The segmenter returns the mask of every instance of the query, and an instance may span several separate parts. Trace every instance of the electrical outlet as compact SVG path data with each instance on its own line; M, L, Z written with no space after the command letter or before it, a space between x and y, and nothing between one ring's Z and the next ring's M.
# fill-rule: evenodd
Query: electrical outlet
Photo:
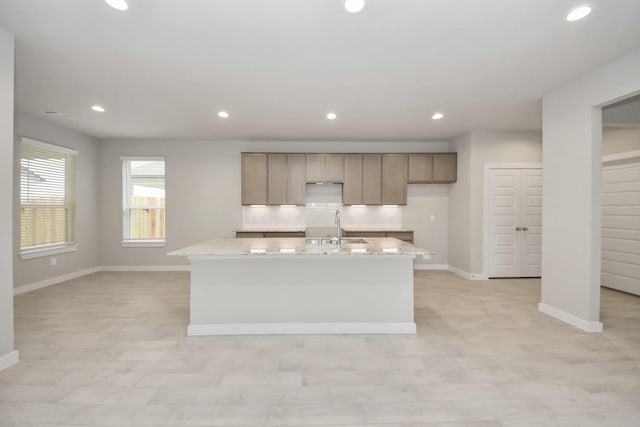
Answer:
M57 263L57 259L54 257L53 256L50 260L50 262L51 266L55 266Z

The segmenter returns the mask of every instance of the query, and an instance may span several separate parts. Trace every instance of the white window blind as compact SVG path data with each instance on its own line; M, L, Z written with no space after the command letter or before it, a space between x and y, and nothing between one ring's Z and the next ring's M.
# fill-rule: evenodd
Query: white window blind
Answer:
M123 158L123 240L130 242L142 242L146 241L153 242L165 241L165 165L164 158L154 158Z
M75 208L75 177L76 151L38 141L23 138L21 146L20 171L21 234L21 251L27 251L70 244L74 242Z

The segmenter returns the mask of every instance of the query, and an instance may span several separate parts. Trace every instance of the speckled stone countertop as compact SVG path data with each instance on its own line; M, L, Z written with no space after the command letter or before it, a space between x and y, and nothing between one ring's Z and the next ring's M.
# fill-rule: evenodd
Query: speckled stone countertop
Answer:
M406 229L402 228L386 227L342 227L343 230L349 232L412 232L415 230Z
M193 245L168 253L171 256L227 256L248 255L253 256L276 255L353 255L371 255L392 256L396 255L425 256L431 256L432 252L393 238L366 238L366 243L349 242L350 238L344 239L340 248L335 244L325 240L320 243L322 239L286 238L218 238Z
M307 230L304 228L299 227L295 228L277 227L248 227L239 229L233 231L238 232L304 232Z

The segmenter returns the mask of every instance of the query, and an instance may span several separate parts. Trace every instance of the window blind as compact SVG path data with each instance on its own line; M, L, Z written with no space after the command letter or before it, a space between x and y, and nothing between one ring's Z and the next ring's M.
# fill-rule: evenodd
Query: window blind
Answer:
M23 138L21 146L20 171L21 236L21 249L26 250L45 246L66 244L74 242L75 208L75 177L76 151L57 146Z

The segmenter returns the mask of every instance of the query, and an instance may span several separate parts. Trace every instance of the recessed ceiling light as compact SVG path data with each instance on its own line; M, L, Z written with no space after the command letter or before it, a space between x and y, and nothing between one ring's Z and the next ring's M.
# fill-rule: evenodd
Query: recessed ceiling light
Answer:
M591 11L591 7L587 6L581 6L574 9L566 16L566 20L570 22L576 21L582 19L588 15L589 15Z
M128 9L128 5L126 1L127 0L105 0L107 4L116 9L119 10L123 11Z
M364 7L365 5L365 0L345 0L344 5L346 11L350 13L357 13L361 11Z
M222 118L229 118L229 113L225 111L219 111L218 114L219 117Z
M335 120L337 117L336 113L332 112L331 112L327 114L326 117L329 120Z
M94 105L90 108L94 111L97 112L105 112L105 110L102 106L98 105Z
M436 112L436 113L432 115L432 119L435 120L439 120L443 118L445 116L442 113L438 112Z

